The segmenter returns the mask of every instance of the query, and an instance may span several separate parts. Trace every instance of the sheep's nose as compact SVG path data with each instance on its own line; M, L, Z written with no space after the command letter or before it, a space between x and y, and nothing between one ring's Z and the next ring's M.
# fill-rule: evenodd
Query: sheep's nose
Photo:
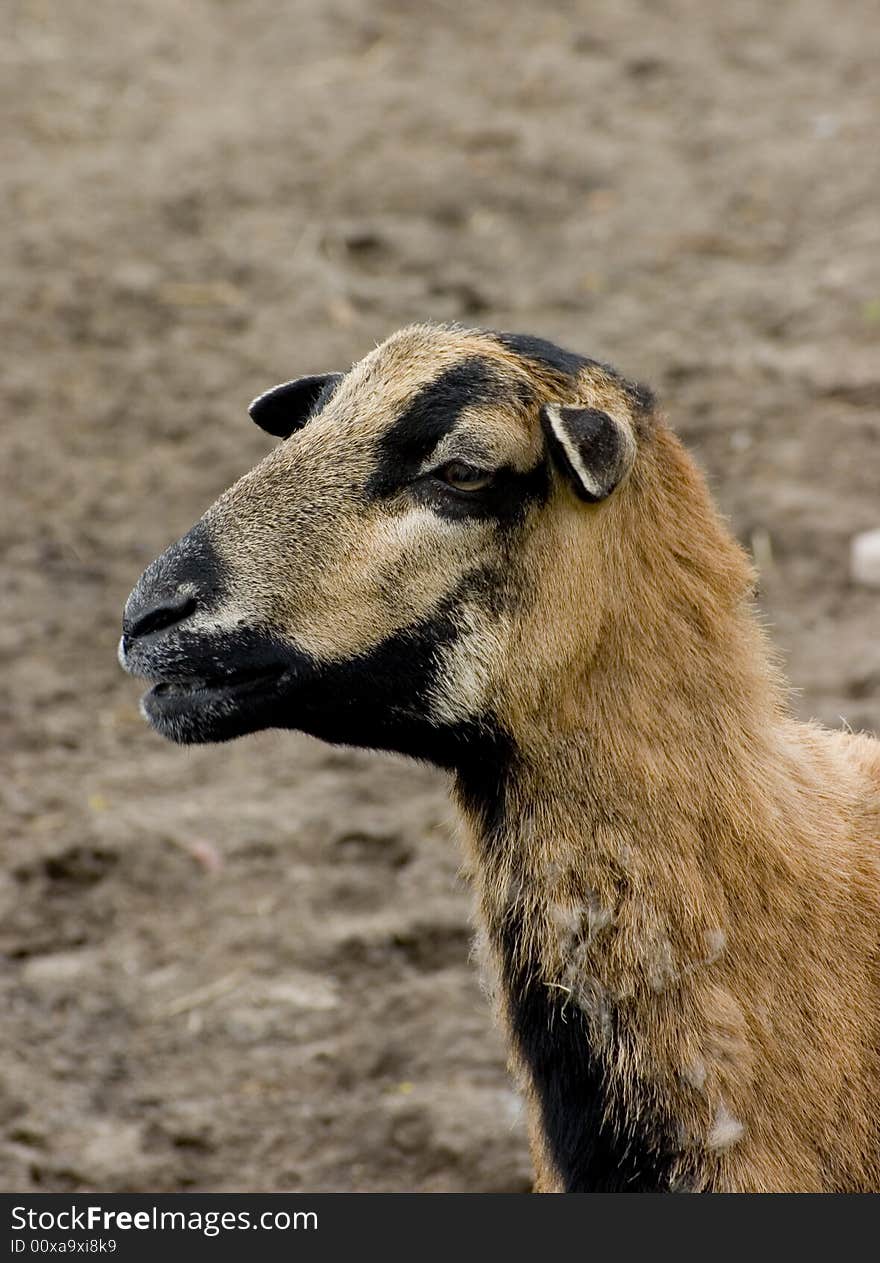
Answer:
M136 589L126 606L123 618L123 635L127 641L168 629L189 617L198 607L192 583L182 583L175 588L158 593L151 591L142 595Z
M123 614L119 657L124 668L129 669L127 655L139 641L145 649L156 645L166 634L178 631L195 613L217 608L225 592L220 564L203 524L198 522L187 534L171 546L147 567L127 600Z

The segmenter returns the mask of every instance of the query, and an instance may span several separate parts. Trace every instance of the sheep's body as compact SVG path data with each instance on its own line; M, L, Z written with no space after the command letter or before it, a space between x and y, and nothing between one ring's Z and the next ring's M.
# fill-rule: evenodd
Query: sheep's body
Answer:
M879 1190L880 1182L880 744L794 722L750 601L751 568L712 505L703 480L646 395L601 366L531 339L421 326L395 336L341 379L310 379L267 394L254 404L255 419L278 435L309 423L220 499L193 531L148 570L129 602L122 656L130 670L165 680L144 702L152 723L177 740L219 740L269 725L298 727L329 740L401 750L450 768L464 819L482 930L515 1065L529 1099L537 1185L542 1190Z

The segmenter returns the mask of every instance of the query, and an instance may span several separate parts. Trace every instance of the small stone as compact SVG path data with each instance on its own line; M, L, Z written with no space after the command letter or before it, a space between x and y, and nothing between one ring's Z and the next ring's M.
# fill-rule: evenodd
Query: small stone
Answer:
M96 974L100 963L98 953L88 949L83 949L37 956L25 961L21 971L21 981L26 985L36 989L60 987L70 987L84 978Z
M851 540L850 572L853 580L862 585L880 589L880 528L859 533Z
M132 259L121 264L112 275L112 279L120 290L131 295L137 296L147 294L154 290L160 282L160 274L158 269L148 261L136 259Z

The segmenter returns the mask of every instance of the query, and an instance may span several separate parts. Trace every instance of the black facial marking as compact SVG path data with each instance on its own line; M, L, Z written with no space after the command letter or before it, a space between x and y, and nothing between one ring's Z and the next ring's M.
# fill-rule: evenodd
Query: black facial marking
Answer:
M332 373L304 377L277 386L261 395L250 404L249 413L254 422L265 431L277 437L286 438L303 426L322 409L342 379L342 373Z
M331 664L314 663L312 669L304 673L292 697L289 718L278 725L295 727L331 743L395 751L448 768L454 766L459 746L468 744L468 733L463 728L431 723L429 695L438 675L440 654L458 635L451 603L420 624L401 630L363 654Z
M623 1117L614 1099L607 1092L604 1066L591 1045L590 1033L584 1016L568 996L544 986L533 964L520 960L519 947L525 936L520 912L510 912L499 931L504 989L508 998L513 1036L534 1084L549 1152L567 1193L671 1192L677 1147L670 1123L647 1106L632 1117Z
M403 412L379 441L377 467L367 486L368 493L377 497L390 495L413 480L440 440L455 427L464 409L519 395L514 384L507 380L495 365L484 358L476 356L458 362L420 389Z
M506 468L498 470L492 483L486 488L476 491L459 491L445 484L441 478L431 473L414 482L412 488L414 497L440 516L453 520L494 520L502 526L512 526L523 520L530 506L544 503L549 493L549 476L547 463L543 461L531 470L522 472Z
M606 363L562 349L550 341L529 335L503 332L498 332L493 335L508 349L528 360L550 368L563 375L576 378L585 367L598 368L624 391L637 418L652 412L656 401L650 389L642 384L630 381L619 374L616 369Z
M596 361L564 349L547 340L530 335L505 332L499 332L494 335L501 344L519 356L550 368L565 376L575 377L586 367L598 364Z
M314 664L315 670L293 694L289 720L279 726L295 727L331 743L395 751L468 777L488 773L506 757L511 744L488 714L451 724L437 721L432 714L431 696L443 669L442 655L461 635L456 613L463 599L497 592L497 583L485 572L477 569L465 577L435 612L421 622L400 630L366 652L340 662Z

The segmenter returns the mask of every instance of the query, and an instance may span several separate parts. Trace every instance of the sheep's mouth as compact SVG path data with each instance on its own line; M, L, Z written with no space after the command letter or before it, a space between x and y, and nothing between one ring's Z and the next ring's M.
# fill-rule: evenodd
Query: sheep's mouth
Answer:
M186 744L228 740L248 732L275 725L278 718L278 708L284 701L290 672L287 663L276 662L225 670L219 674L165 673L142 698L141 709L145 718L163 736Z
M156 683L146 696L156 699L187 699L202 694L215 697L224 694L232 695L277 682L285 672L285 667L280 664L268 667L250 668L217 676L184 676L165 679Z

